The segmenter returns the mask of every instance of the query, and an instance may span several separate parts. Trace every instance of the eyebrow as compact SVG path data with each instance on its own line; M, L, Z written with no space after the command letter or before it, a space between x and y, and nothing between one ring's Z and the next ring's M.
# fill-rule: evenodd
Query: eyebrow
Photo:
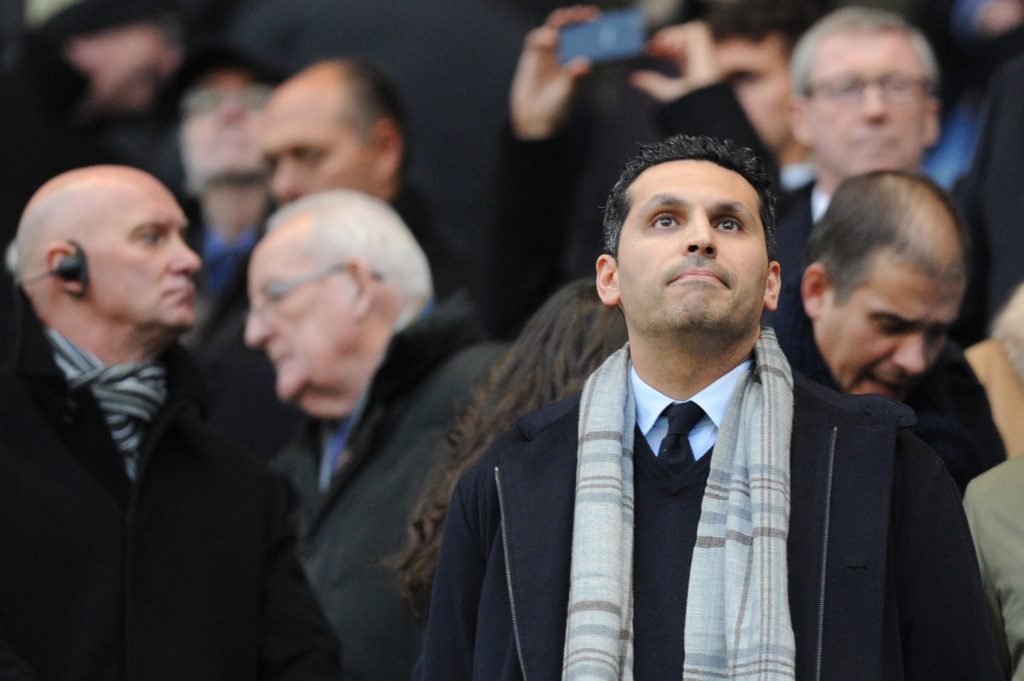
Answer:
M691 208L694 204L674 194L662 193L653 196L641 206L641 212L646 213L661 208ZM755 216L742 202L727 200L714 203L709 206L709 212L716 215L721 214L741 215L752 222L756 222Z

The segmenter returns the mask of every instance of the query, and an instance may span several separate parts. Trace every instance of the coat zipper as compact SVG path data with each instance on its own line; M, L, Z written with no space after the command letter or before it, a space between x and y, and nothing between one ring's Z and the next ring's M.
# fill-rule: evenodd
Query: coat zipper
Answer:
M823 640L825 609L826 585L829 538L835 450L837 438L837 426L832 426L831 437L829 450L827 474L826 503L823 526L822 560L820 579L819 605L816 650L815 677L816 681L821 681L822 673Z
M513 590L512 586L510 556L507 535L505 525L505 510L500 479L500 467L495 466L494 471L499 507L500 523L505 564L505 573L509 598L515 648L523 679L526 681L526 673Z

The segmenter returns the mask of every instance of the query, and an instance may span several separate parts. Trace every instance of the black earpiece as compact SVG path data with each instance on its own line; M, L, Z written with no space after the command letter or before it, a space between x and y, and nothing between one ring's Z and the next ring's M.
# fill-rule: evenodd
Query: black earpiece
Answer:
M32 284L45 278L53 276L65 281L79 283L81 287L80 291L73 294L79 297L84 295L89 283L88 267L85 253L80 244L74 241L69 241L73 249L72 253L64 257L59 261L54 269L27 278L21 283L26 284Z
M71 254L61 259L51 274L65 281L77 281L82 287L83 294L88 285L88 269L86 257L81 245L74 241L69 241L74 249Z

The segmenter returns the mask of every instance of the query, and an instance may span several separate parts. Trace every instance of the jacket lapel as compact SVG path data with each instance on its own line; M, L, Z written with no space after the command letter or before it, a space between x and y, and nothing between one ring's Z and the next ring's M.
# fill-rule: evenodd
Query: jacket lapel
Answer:
M573 517L573 503L576 472L577 408L559 419L525 446L512 448L501 456L498 475L503 504L503 522L510 569L511 593L522 650L526 678L558 678L562 665L568 597Z

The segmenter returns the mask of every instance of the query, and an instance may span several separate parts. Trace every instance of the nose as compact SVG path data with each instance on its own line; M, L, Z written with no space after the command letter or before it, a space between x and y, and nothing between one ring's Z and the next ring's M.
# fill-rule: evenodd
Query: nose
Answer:
M921 375L927 369L929 362L928 347L923 333L914 333L900 339L894 352L892 358L893 363L909 377L915 377Z
M889 104L884 91L880 83L874 82L867 85L864 90L861 103L862 109L868 117L875 119L884 117L889 111Z
M283 206L299 198L303 195L301 179L295 165L286 159L282 159L275 165L270 178L270 189L278 205Z
M176 272L184 273L189 276L193 275L200 269L202 262L200 256L188 246L183 237L180 234L177 238L177 246L172 261L172 266Z
M706 215L699 213L692 216L683 232L685 241L685 250L688 255L712 256L716 253L715 242L715 232Z
M269 330L260 313L251 307L247 315L244 333L244 341L247 347L257 349L264 345L269 335Z
M240 96L235 92L224 97L219 112L221 118L227 121L236 121L245 117L247 110L241 101Z

